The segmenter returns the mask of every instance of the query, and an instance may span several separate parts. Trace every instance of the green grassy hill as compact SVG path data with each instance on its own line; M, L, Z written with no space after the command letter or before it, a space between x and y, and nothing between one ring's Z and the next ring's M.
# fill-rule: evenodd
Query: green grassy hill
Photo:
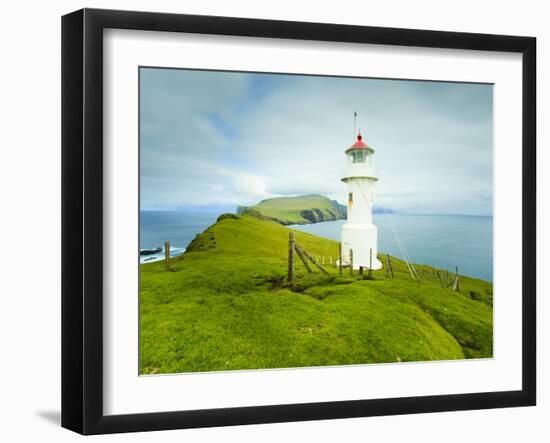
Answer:
M173 272L165 272L163 261L140 266L140 370L141 374L333 365L456 359L492 356L492 284L476 279L462 277L460 293L443 288L428 266L417 266L422 282L411 280L402 261L392 259L396 278L387 279L384 270L374 272L374 280L364 280L346 270L341 277L335 267L327 265L328 276L319 273L309 274L298 258L296 265L297 281L290 286L281 279L286 274L289 228L244 214L240 217L226 216L194 239L184 255L172 261ZM312 254L334 260L337 256L337 242L296 231L297 242Z
M255 211L283 225L316 223L318 222L345 219L346 215L346 207L321 195L313 194L295 197L284 197L267 199L252 207L242 207L238 209L240 213L247 211Z

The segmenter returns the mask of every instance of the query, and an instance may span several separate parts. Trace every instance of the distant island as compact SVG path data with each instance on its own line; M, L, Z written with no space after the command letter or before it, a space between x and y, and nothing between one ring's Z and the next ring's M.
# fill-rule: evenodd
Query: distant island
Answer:
M288 197L282 197L266 199L253 206L237 206L237 214L241 215L246 213L257 216L260 215L267 219L275 221L281 225L308 224L346 219L347 215L347 207L337 202L319 194L311 194L302 196ZM395 213L390 209L375 207L372 213Z
M248 207L241 206L237 208L237 215L253 212L259 213L265 217L284 225L316 223L326 221L332 221L346 218L346 207L340 204L335 200L331 200L324 196L315 194L292 197L282 197L263 200L254 206Z

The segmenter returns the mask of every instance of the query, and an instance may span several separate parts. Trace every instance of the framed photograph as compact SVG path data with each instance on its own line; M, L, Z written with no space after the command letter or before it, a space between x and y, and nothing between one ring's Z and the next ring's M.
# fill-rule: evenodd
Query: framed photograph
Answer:
M535 77L536 43L535 38L236 18L84 9L62 17L62 426L83 434L93 434L536 405L536 282Z

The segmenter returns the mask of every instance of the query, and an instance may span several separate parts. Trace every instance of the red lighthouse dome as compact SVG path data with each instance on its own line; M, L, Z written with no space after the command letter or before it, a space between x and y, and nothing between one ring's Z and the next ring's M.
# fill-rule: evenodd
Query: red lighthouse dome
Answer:
M360 133L357 135L357 139L356 143L351 146L351 148L365 148L369 147L362 141L362 136Z
M355 143L348 148L345 152L348 153L353 150L361 150L365 149L369 151L370 153L374 153L374 149L373 149L364 142L361 133L357 134L357 139Z

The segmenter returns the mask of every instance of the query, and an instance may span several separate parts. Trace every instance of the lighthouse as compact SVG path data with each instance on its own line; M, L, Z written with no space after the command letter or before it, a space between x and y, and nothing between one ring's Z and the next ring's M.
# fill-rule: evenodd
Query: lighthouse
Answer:
M354 269L363 268L377 270L382 268L382 264L377 258L377 227L373 224L372 211L375 194L375 184L378 178L374 163L374 149L365 143L359 131L356 142L345 151L346 157L346 164L343 171L341 180L346 184L347 214L347 221L342 227L341 237L342 249L342 265L347 266L352 262Z

